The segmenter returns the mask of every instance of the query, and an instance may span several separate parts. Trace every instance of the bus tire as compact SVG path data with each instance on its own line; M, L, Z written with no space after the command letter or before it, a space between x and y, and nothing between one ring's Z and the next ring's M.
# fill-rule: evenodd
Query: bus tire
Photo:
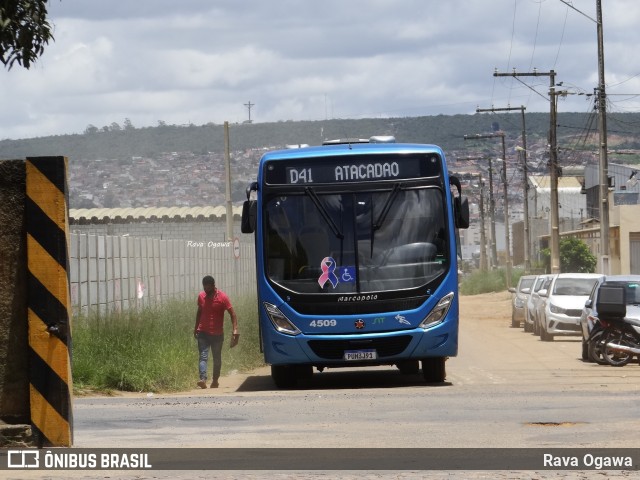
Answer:
M313 376L313 366L311 365L297 365L295 368L295 375L297 379L302 380L311 380Z
M396 364L396 365L400 372L403 374L409 375L414 374L419 374L420 370L419 360L404 360Z
M286 365L271 365L271 375L276 387L283 389L293 388L297 385L297 381L296 370L292 366Z
M430 357L422 359L422 368L423 376L426 382L431 383L441 383L445 381L446 376L446 372L445 365L446 357Z

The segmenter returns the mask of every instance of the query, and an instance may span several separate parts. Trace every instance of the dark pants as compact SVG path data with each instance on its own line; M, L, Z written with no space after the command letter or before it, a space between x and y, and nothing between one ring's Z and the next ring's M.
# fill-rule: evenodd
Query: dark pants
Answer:
M209 349L211 349L213 365L213 373L212 378L214 381L219 378L221 369L221 357L222 347L224 339L224 335L210 335L200 332L197 339L198 343L199 357L199 374L200 380L207 380L207 368Z

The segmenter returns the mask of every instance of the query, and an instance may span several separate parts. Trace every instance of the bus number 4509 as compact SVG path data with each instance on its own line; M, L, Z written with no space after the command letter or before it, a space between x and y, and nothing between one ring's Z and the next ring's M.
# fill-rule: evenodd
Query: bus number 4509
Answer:
M334 319L321 319L319 320L314 320L310 322L309 326L312 327L334 327L337 325L337 321Z

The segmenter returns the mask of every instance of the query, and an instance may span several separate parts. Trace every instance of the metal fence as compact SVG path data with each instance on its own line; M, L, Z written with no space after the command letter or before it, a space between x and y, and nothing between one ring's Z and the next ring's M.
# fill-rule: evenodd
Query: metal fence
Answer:
M69 255L70 269L71 303L75 313L95 313L99 315L109 312L118 312L133 308L158 305L171 299L195 299L198 292L202 290L201 280L206 275L214 275L218 288L235 297L246 295L256 295L255 266L255 251L252 236L229 242L216 242L173 240L163 240L151 238L120 236L101 236L70 233Z

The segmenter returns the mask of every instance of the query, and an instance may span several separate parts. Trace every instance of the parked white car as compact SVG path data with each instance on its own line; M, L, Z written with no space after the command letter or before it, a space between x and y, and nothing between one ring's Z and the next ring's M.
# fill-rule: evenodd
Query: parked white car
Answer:
M509 290L512 294L512 309L511 326L515 328L519 327L521 322L525 323L525 307L533 285L536 276L532 275L522 275L520 278L516 287L509 288Z
M580 319L586 302L595 285L604 275L597 274L562 273L554 277L548 288L540 291L539 295L546 299L543 315L539 316L539 333L541 341L553 341L555 335L570 336L577 336L581 335Z
M551 274L544 274L537 276L534 286L527 303L527 309L525 317L525 324L524 328L525 332L532 332L537 336L539 333L539 324L538 317L543 314L544 308L545 297L540 297L539 292L544 289L548 288L552 280L555 275Z

